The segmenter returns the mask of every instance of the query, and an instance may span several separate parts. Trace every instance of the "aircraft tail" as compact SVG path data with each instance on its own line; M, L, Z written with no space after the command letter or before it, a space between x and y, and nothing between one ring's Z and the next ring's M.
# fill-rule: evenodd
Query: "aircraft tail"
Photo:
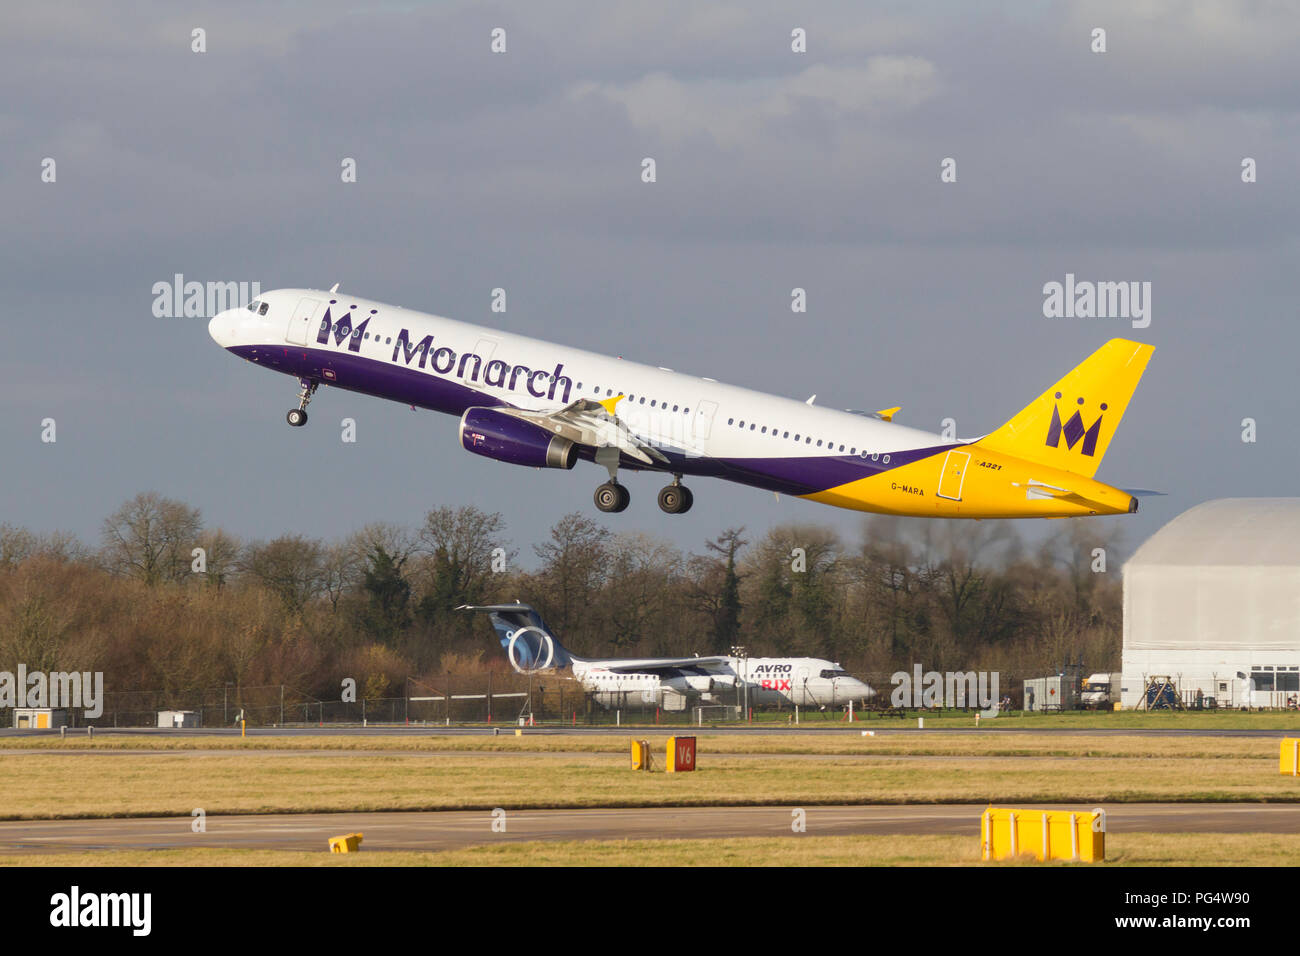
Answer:
M978 446L1091 478L1095 474L1155 347L1116 337L1105 344L997 430L976 441Z
M512 605L462 606L456 610L487 613L510 663L518 673L527 673L568 668L577 658L570 654L559 642L536 610L527 604L510 604Z

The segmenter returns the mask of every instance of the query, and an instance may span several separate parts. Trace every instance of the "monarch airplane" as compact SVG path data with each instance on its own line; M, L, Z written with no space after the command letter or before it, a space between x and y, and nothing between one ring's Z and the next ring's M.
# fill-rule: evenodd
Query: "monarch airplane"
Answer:
M869 685L849 675L839 664L817 658L742 658L731 656L588 660L573 655L560 644L536 610L524 603L483 606L461 606L457 610L487 613L513 668L521 674L568 670L601 705L608 707L664 706L674 710L664 693L677 694L679 706L689 699L718 700L723 692L732 701L737 690L747 688L747 699L755 705L774 704L827 707L864 702L876 693Z
M631 499L618 470L662 472L673 477L657 496L660 509L672 515L690 511L694 496L682 482L684 476L713 477L853 510L912 516L978 518L1107 515L1137 512L1136 494L1093 479L1154 348L1124 339L1111 339L998 429L974 440L954 440L894 423L897 407L874 412L839 411L766 393L337 293L332 290L286 289L264 293L244 307L220 312L208 323L211 338L234 355L299 380L298 405L286 414L290 426L306 425L308 404L322 384L459 416L459 441L465 450L503 462L538 468L572 469L580 458L605 468L609 478L595 490L595 505L602 512L622 512Z

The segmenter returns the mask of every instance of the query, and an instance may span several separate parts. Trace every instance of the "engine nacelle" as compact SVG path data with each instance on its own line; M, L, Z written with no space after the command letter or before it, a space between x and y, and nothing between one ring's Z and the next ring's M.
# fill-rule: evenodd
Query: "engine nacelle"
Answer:
M726 677L719 675L712 676L682 675L662 681L663 686L681 693L690 694L708 694L721 689L726 686L734 686L734 677L728 685Z
M578 458L578 446L573 442L560 436L551 434L541 427L508 414L487 407L471 407L464 412L460 424L460 441L465 450L498 460L523 466L572 469Z

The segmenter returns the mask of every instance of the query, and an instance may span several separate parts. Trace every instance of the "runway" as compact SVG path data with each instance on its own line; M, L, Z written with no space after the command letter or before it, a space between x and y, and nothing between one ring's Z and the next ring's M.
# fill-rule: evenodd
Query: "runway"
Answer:
M207 816L205 833L192 832L192 817L0 822L0 853L49 853L119 849L190 849L195 847L324 851L329 837L357 831L364 833L364 851L440 851L501 842L683 838L798 837L791 829L793 807L702 807L505 811L505 832L493 832L494 816L488 811L410 812L349 812L328 814ZM1300 805L1232 804L1104 804L1107 832L1224 833L1300 833ZM978 837L982 804L954 805L858 806L806 806L806 834L814 836L861 834L954 834ZM1032 808L1086 810L1093 807L1036 805Z

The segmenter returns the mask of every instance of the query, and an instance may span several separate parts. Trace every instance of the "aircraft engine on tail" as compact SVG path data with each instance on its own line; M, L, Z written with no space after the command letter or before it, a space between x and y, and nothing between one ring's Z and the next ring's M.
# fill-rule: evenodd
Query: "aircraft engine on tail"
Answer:
M496 409L481 407L471 407L462 415L459 432L461 444L466 450L500 461L531 467L573 469L578 457L578 450L574 442L560 436L550 434L542 427Z

